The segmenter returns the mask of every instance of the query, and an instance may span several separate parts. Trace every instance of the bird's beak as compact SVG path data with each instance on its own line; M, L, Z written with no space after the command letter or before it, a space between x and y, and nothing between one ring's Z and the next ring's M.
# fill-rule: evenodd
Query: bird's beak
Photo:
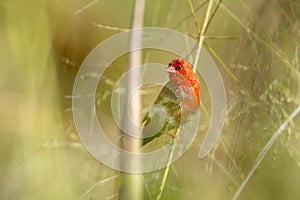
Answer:
M169 66L166 70L167 73L176 73L176 71L174 67L173 66Z

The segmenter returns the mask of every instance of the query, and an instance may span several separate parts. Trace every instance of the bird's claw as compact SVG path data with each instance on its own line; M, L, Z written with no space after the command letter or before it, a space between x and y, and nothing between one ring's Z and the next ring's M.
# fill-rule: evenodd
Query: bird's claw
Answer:
M176 134L171 133L167 133L168 137L169 135L174 141L175 139L178 140L179 138L180 137Z

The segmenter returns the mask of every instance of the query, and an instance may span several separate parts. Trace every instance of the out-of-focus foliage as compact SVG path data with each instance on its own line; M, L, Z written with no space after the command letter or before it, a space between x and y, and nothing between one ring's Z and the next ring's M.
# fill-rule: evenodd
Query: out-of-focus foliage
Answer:
M84 149L78 137L72 120L71 99L73 82L82 61L95 46L109 37L125 29L130 29L134 4L132 0L123 1L111 0L77 1L39 0L28 1L14 0L2 0L0 4L0 85L1 89L0 98L0 142L1 146L0 181L0 199L114 199L118 197L120 179L119 173L99 163ZM230 199L247 175L259 153L275 132L299 104L300 94L300 67L299 63L300 27L300 3L295 0L225 0L217 7L218 0L214 0L213 9L217 8L205 34L204 47L214 59L223 77L227 95L226 122L219 143L211 154L204 160L197 159L198 152L209 124L210 114L210 97L204 82L200 76L201 88L201 119L199 133L190 149L177 161L172 165L163 194L162 199ZM290 122L270 150L242 192L240 199L300 199L300 169L299 116ZM188 1L176 0L147 0L146 3L144 25L163 27L179 31L197 39L197 31L203 22L207 8L207 2L200 0L191 0L198 24L194 22ZM116 142L119 140L119 132L111 117L110 105L111 91L127 67L128 55L124 55L111 64L100 81L97 91L97 114L109 138ZM162 170L145 174L145 199L155 199L160 185ZM146 50L143 54L143 63L166 63L176 55L156 50ZM152 91L148 88L143 95L147 98L143 103L148 106L154 99L160 89L154 86Z

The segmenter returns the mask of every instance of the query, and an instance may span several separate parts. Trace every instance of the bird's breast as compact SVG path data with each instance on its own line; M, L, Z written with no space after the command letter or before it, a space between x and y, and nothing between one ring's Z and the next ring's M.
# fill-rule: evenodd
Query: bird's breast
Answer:
M193 113L198 107L198 99L193 89L190 85L186 84L180 84L175 90L175 94L179 101L182 112L183 115L187 115Z

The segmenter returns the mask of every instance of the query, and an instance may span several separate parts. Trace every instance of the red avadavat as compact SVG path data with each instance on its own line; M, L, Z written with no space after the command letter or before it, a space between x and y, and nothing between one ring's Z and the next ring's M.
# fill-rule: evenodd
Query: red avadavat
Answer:
M200 102L200 98L199 94L200 90L200 85L198 80L193 72L192 68L188 62L181 58L175 58L170 61L166 71L169 75L169 80L166 84L162 89L155 102L151 107L149 111L145 116L142 122L144 126L143 133L144 138L143 139L142 145L147 144L155 138L160 136L163 134L167 134L174 135L170 131L175 131L179 128L181 121L185 119L189 115L194 113L198 108Z

